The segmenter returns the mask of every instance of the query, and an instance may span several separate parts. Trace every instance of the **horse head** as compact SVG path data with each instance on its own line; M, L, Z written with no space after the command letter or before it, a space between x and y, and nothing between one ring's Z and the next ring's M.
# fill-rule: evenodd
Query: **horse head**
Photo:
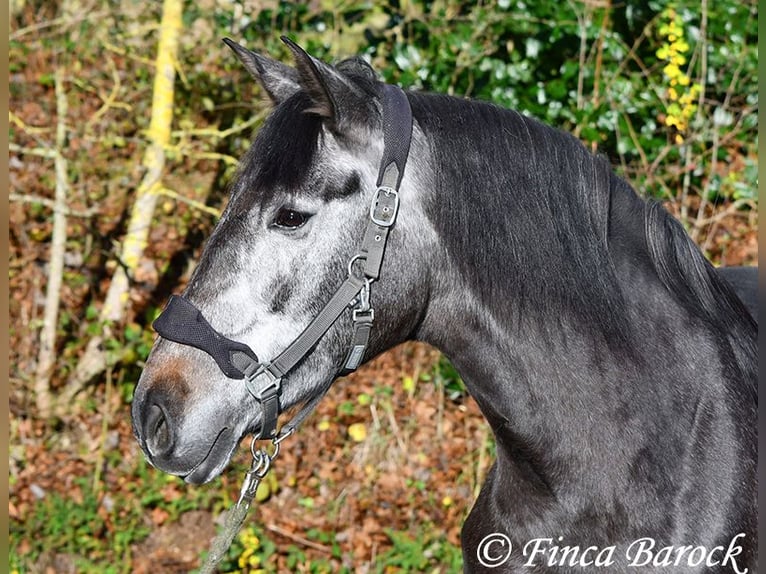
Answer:
M349 277L363 285L339 309L368 296L374 309L374 327L362 353L365 360L412 336L428 293L423 256L429 235L415 193L418 174L413 159L402 180L403 165L395 171L403 208L388 239L379 280L364 269L368 255L380 237L370 230L371 204L380 193L380 169L384 158L386 125L397 120L387 117L385 91L369 65L357 58L331 66L312 57L285 38L295 60L294 68L226 41L275 105L243 159L226 207L205 248L182 297L189 310L199 310L212 340L240 343L250 356L273 360L296 340ZM183 321L175 325L175 336L157 338L135 391L132 409L134 431L151 464L194 484L209 481L224 469L244 435L258 432L264 423L263 408L232 365L215 359L204 345L183 344L190 328ZM279 406L281 411L319 399L343 370L355 334L355 315L344 311L279 380ZM413 155L420 145L416 128L412 136Z

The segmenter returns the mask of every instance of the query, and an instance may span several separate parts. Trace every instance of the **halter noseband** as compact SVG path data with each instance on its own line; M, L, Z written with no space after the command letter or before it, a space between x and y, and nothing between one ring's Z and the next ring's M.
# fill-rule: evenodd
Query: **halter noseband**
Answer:
M156 332L165 339L197 348L209 354L228 378L245 379L246 388L262 407L263 419L258 438L277 438L277 420L280 412L279 397L282 378L288 373L308 354L348 307L353 307L354 336L341 375L351 373L361 364L368 342L374 318L374 310L370 305L370 285L379 277L388 236L395 222L399 206L399 189L409 153L412 129L412 113L406 94L396 86L381 84L384 149L374 196L371 204L368 223L360 251L348 263L348 277L301 334L271 362L262 363L249 346L228 338L217 332L189 300L181 296L172 295L162 314L152 323ZM282 431L281 436L287 436L295 430L314 408L321 398L321 394L308 401ZM361 262L362 275L355 274L354 263Z

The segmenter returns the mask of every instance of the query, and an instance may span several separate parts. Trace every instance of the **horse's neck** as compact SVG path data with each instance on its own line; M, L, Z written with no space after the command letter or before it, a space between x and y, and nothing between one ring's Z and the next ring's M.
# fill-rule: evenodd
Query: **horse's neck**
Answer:
M715 342L701 322L692 320L687 312L674 301L647 266L651 265L640 240L643 202L629 193L613 208L616 212L610 232L617 275L626 299L623 319L636 347L622 350L574 319L582 315L564 310L557 322L537 321L534 316L500 317L473 297L456 272L450 277L454 284L437 287L420 336L442 350L453 362L492 427L497 440L498 463L496 473L507 475L501 482L530 502L571 499L610 506L611 500L592 500L629 488L637 482L665 481L680 483L712 464L725 484L736 466L738 454L726 449L737 433L726 407L727 395ZM673 489L666 489L647 500L637 495L636 504L672 506ZM706 453L690 464L686 456L695 439ZM699 425L718 425L713 436ZM514 293L498 293L498 297L513 298Z

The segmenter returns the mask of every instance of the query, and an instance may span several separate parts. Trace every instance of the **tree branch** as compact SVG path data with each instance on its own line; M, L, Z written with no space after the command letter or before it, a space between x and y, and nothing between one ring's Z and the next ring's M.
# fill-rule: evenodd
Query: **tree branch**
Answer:
M34 385L36 404L40 418L47 419L52 413L52 398L50 388L50 380L55 363L56 336L67 234L66 204L68 187L67 162L62 153L66 142L67 97L64 88L64 68L58 65L55 70L55 86L57 117L55 157L55 196L53 210L53 225L43 323L40 333L40 344Z
M171 198L188 205L194 208L209 214L217 218L220 218L221 214L220 210L209 206L201 202L184 196L175 191L162 186L158 191L159 194Z
M65 206L58 205L56 201L48 198L38 196L14 193L9 193L9 202L40 204L52 209L57 210L65 215L80 218L90 218L98 213L98 209L94 207L85 211L73 210Z

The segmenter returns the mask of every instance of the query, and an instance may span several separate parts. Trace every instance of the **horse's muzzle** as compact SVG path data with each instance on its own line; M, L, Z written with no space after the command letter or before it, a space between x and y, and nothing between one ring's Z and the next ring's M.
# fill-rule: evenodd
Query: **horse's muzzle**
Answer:
M223 406L219 409L210 409L210 404L199 404L191 400L186 383L176 377L168 377L168 369L162 369L158 372L151 368L146 370L140 382L132 404L132 418L134 433L150 464L162 471L181 477L188 482L197 484L211 480L224 468L238 444L240 437L237 430L225 416L227 409Z

